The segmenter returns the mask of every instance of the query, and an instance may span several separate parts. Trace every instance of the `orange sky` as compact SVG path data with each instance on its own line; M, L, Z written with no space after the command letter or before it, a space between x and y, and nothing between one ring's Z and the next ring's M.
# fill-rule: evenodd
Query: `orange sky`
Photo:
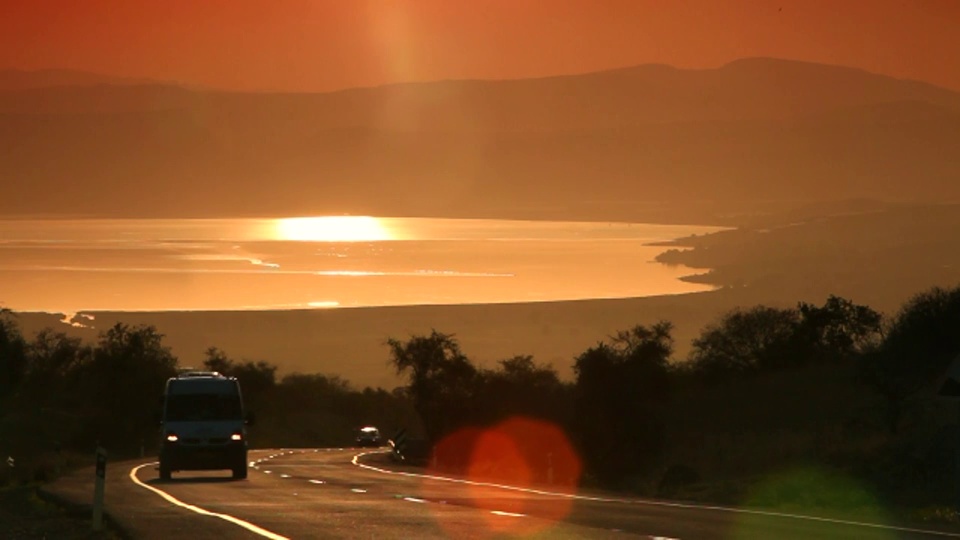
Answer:
M154 78L230 89L315 91L402 81L456 78L510 78L581 72L642 63L664 63L684 67L714 67L743 56L769 56L854 66L893 76L917 79L960 90L960 0L270 0L0 0L0 68L70 68L117 75Z

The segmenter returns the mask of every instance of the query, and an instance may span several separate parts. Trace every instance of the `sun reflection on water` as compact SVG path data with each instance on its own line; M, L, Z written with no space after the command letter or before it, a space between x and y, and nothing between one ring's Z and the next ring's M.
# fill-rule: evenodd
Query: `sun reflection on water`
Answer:
M274 233L276 239L284 241L326 242L361 242L394 240L394 236L388 227L383 224L380 219L368 216L321 216L319 217L308 217L286 218L275 220Z

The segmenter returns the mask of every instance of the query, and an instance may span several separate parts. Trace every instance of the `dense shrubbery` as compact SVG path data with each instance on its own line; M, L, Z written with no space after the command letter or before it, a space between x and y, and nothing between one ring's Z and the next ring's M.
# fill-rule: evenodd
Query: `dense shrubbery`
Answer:
M166 379L178 373L178 361L163 343L163 337L154 327L117 325L104 331L94 345L52 330L41 331L29 342L22 336L14 313L0 313L0 454L3 460L13 456L16 470L0 464L0 480L13 474L20 477L45 476L69 455L89 455L98 444L106 448L113 458L131 457L155 451L158 445L159 400ZM368 422L390 429L415 422L406 397L377 389L353 390L347 382L334 376L290 374L276 381L277 366L265 361L233 361L217 348L209 349L203 367L239 378L249 407L257 413L259 421L251 436L256 446L350 445L357 428Z
M857 305L848 300L831 296L822 307L804 303L793 309L782 309L759 306L746 310L737 309L722 316L718 323L707 327L694 342L690 358L690 369L707 377L720 378L781 369L812 364L849 361L859 356L879 339L881 332L881 315L867 306Z
M671 324L664 322L623 331L576 356L573 383L563 383L549 367L537 366L529 356L502 361L499 370L486 371L473 366L452 336L433 331L429 336L413 335L408 341L390 340L392 360L399 373L409 376L407 391L433 443L458 430L484 429L517 414L544 420L562 427L575 444L589 475L603 484L675 493L678 485L768 472L794 463L801 466L813 461L872 477L885 475L891 462L903 461L905 450L914 456L909 460L929 478L930 460L915 457L917 447L940 451L917 430L898 436L887 429L891 408L899 411L907 400L921 394L930 400L937 379L960 352L960 290L934 290L917 296L889 323L871 308L831 295L822 306L803 303L792 309L759 306L725 313L696 339L687 362L672 359ZM907 470L890 489L898 491L917 477ZM933 475L950 477L945 470Z
M662 450L665 430L663 414L671 392L668 363L672 352L671 324L660 322L651 327L637 326L630 330L620 332L608 343L602 342L581 354L575 362L576 427L577 439L589 470L606 484L639 473Z
M452 335L436 332L387 341L389 360L408 385L391 391L367 388L359 392L338 376L294 373L277 380L277 367L266 361L232 360L220 349L210 348L202 367L240 378L248 405L259 417L250 439L258 446L348 445L357 426L376 423L388 433L403 426L429 443L476 441L487 428L515 424L522 417L566 435L588 476L601 483L674 495L693 484L764 472L768 468L815 460L902 488L919 478L949 477L948 463L922 457L941 453L937 431L919 429L937 423L931 404L942 372L960 353L960 288L950 290L936 289L917 295L888 322L868 307L832 296L821 306L802 303L791 309L760 306L728 312L700 333L686 362L673 359L672 326L667 321L622 331L576 356L573 381L563 381L551 366L537 364L531 355L502 359L493 370L473 365ZM0 452L21 455L62 448L88 452L98 441L117 455L134 455L143 444L148 452L155 448L157 399L165 379L175 373L179 365L153 327L113 326L92 345L47 329L28 340L21 335L14 314L3 312L0 321ZM536 478L547 479L561 469L580 472L581 463L553 464L554 455L537 456ZM446 459L466 467L469 456ZM487 471L497 471L497 463L486 463Z

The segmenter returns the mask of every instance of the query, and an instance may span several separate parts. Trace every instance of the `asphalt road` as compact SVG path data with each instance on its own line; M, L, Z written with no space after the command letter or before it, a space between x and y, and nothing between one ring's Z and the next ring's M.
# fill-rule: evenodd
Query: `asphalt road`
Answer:
M793 538L883 539L960 538L955 534L742 510L675 504L607 495L553 493L547 488L527 489L424 475L414 468L397 468L382 457L357 449L251 451L252 466L248 480L232 481L228 472L176 473L172 481L160 482L153 462L117 462L107 466L106 512L127 533L135 539L206 538L294 539L325 538L558 538L788 539ZM48 492L74 502L90 504L93 491L93 471L86 469L63 478L47 487Z

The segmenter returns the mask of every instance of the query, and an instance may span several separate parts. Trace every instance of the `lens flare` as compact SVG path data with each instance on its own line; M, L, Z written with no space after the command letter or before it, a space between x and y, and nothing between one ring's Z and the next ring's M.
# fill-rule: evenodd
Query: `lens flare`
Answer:
M901 537L893 530L884 530L891 520L878 496L860 481L839 471L817 466L807 466L786 469L770 475L753 485L749 491L743 507L770 512L781 512L789 514L839 516L851 521L875 524L871 538L890 539ZM769 531L769 517L756 513L740 514L729 536L734 539L755 538L764 531ZM836 526L828 522L810 521L808 527L809 537L828 537Z
M507 490L489 485L495 484L563 493L573 493L577 490L582 470L581 461L562 429L551 423L524 417L513 417L488 429L472 428L462 429L446 437L435 446L431 464L431 473L462 475L475 484L468 484L469 505L489 511L486 521L487 532L493 535L527 535L540 533L552 523L563 519L569 514L573 500L569 498ZM448 530L452 537L459 537L469 532L475 537L476 531ZM440 522L447 529L456 528L456 524Z

